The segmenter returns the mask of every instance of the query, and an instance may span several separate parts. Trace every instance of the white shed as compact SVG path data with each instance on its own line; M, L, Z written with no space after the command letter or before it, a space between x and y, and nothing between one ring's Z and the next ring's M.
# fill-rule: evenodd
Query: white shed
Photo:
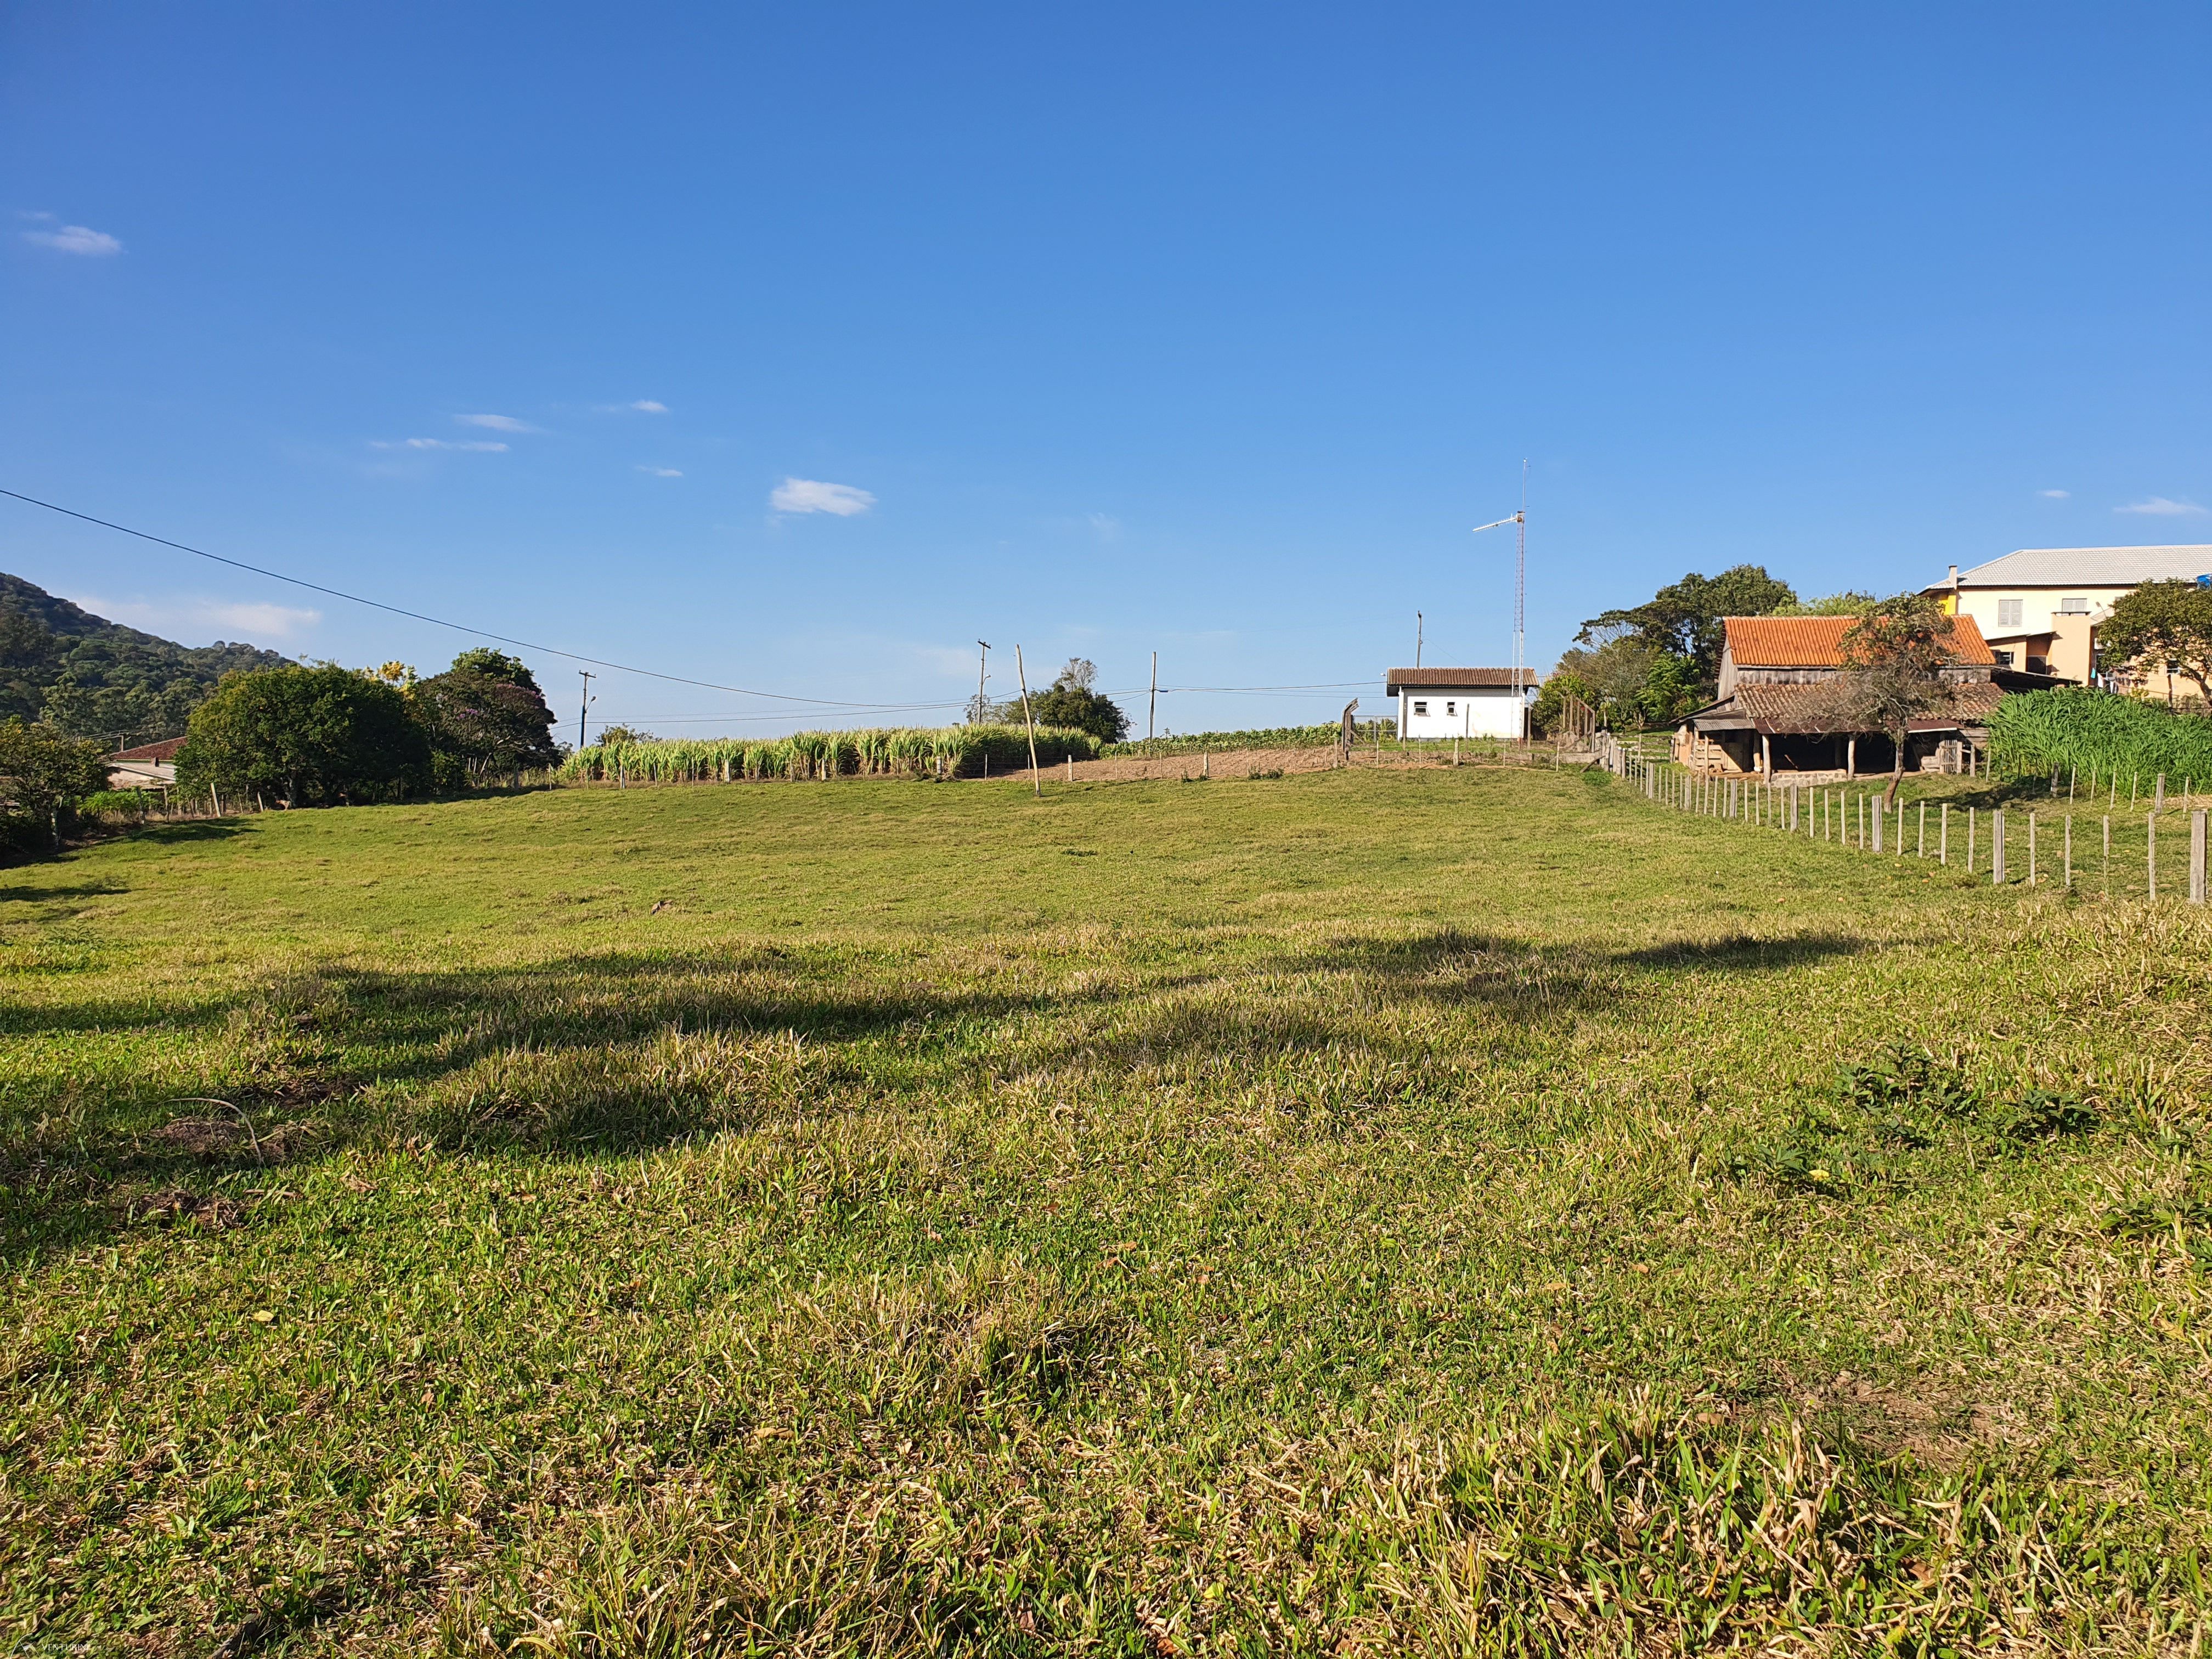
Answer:
M1533 670L1520 671L1520 685L1516 687L1516 671L1510 668L1440 667L1391 669L1386 673L1386 694L1396 700L1400 738L1413 739L1479 737L1518 741L1525 735L1528 701L1538 681Z

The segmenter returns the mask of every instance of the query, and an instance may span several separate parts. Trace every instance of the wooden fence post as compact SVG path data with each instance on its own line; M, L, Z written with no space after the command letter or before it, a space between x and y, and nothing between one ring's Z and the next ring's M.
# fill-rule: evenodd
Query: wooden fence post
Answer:
M1941 805L1939 825L1939 863L1948 868L1948 829L1950 804L1947 801Z
M1873 837L1872 850L1879 855L1884 849L1884 836L1887 817L1887 811L1878 801L1872 812L1873 824Z
M1992 884L2001 886L2006 883L2006 852L2005 813L2003 807L1994 809L1992 815L1992 855L1991 875Z
M1901 858L1904 850L1905 817L1905 804L1900 799L1898 804L1893 854Z
M2028 819L2030 868L2027 880L2030 886L2039 885L2038 843L2038 817L2034 811L2031 808Z
M1966 857L1966 872L1971 876L1974 871L1977 851L1976 841L1978 830L1977 809L1970 805L1968 811L1968 836Z
M2191 811L2191 837L2189 866L2189 902L2203 907L2207 902L2207 860L2208 813L2206 809L2197 808Z
M2066 889L2070 890L2072 883L2071 848L2072 815L2069 811L2064 818L2063 863L2064 866L2063 884Z
M2104 896L2109 899L2111 891L2112 835L2112 820L2109 813L2102 817L2102 865Z
M2157 897L2157 851L2156 840L2157 816L2155 812L2147 815L2147 897L2154 902Z

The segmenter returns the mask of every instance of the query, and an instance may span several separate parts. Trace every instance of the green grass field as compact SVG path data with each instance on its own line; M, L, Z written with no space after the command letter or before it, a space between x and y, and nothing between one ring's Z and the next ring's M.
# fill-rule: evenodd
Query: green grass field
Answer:
M796 784L586 791L173 825L1 875L0 1650L32 1653L1662 1653L1688 1651L2197 1653L2207 1609L2212 927L2186 906L2073 902L1653 808L1601 775L1445 768L1194 785Z

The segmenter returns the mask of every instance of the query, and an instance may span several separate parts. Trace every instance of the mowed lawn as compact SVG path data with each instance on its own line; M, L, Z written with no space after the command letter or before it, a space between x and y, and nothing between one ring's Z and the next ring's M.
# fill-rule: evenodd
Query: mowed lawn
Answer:
M2197 1651L2207 1608L2212 929L2186 906L2086 902L1660 810L1599 775L1439 768L1184 784L819 783L586 791L181 826L0 873L0 1650L36 1653L1496 1653Z

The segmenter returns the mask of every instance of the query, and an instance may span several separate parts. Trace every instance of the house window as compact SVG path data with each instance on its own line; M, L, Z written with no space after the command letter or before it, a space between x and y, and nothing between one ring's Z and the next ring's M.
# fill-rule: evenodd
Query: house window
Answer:
M1417 715L1426 715L1428 712L1428 706L1426 701L1415 701L1413 705L1413 713Z
M1997 621L2000 627L2012 628L2021 626L2023 619L2023 600L2017 598L1999 599Z
M2087 615L2088 611L2088 601L2086 596L2068 596L2062 598L2058 609L2061 615Z
M1448 700L1446 707L1446 713L1448 716L1455 714L1455 702Z
M2014 661L2014 654L2012 651L1998 649L1992 652L1996 665L2003 668L2012 668Z

